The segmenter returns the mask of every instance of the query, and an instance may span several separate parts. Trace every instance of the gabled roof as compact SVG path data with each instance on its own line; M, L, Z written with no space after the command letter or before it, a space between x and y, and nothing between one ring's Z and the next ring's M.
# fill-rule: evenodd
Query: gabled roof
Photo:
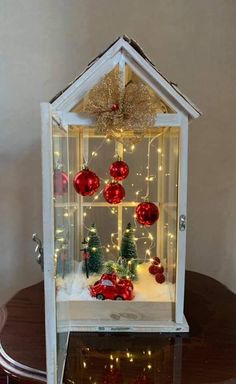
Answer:
M57 103L62 96L65 100L67 90L78 81L102 58L107 55L109 55L109 51L117 49L117 53L123 49L128 52L131 57L136 55L136 59L139 58L141 63L146 64L145 67L146 71L148 71L150 75L157 79L157 80L165 90L167 94L171 95L172 99L173 97L177 103L190 117L195 118L199 117L201 115L201 111L178 89L177 84L169 80L160 72L146 55L143 51L141 47L137 43L137 42L125 35L124 36L117 38L106 50L99 54L96 58L91 61L82 73L78 76L54 97L50 101L51 104Z

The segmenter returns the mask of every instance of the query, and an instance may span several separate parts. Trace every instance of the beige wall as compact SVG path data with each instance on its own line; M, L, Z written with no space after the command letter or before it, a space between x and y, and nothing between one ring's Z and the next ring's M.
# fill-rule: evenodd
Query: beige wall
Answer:
M236 78L236 0L230 0L72 0L0 0L0 23L1 125L0 154L1 163L0 216L1 220L0 241L0 303L4 302L18 289L40 280L42 276L33 258L32 231L42 234L41 201L40 128L40 116L39 103L50 99L82 70L88 62L108 45L119 35L125 33L137 40L163 73L178 83L180 87L204 112L204 116L192 124L190 130L189 195L189 218L187 252L187 268L207 274L219 280L236 292L236 130L235 126Z

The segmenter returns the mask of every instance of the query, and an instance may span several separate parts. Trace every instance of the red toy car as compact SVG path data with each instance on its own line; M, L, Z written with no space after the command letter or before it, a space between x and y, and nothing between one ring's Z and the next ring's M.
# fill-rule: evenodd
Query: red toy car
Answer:
M134 297L133 289L133 285L131 281L127 279L119 278L114 272L110 274L103 274L100 279L93 285L89 287L91 296L101 300L109 299L110 300L132 300Z

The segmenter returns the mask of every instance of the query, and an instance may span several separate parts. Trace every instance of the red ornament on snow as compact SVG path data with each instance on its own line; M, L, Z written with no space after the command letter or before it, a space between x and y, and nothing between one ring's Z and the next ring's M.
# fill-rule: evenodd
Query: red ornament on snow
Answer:
M111 204L117 204L121 202L124 199L125 195L125 191L122 185L117 182L112 182L108 184L107 184L103 191L103 195L106 201Z
M140 225L149 226L153 224L158 220L159 216L159 212L158 208L154 203L148 202L142 202L144 203L140 203L136 208L136 218Z
M98 189L100 185L100 180L98 176L87 168L85 168L79 172L74 176L73 183L75 189L77 193L82 195L83 196L92 196Z
M116 160L118 161L113 162L110 167L110 174L115 180L119 181L123 180L128 177L129 172L129 168L126 162L125 162L121 160Z
M149 271L150 273L154 275L158 274L158 273L162 274L164 271L164 269L162 265L152 264L151 266L150 264Z
M162 265L160 263L159 265L155 265L155 267L157 271L156 273L164 274L162 273L164 273L164 269Z
M152 261L153 264L160 264L160 258L158 257L154 257Z
M165 277L163 273L158 273L155 275L155 279L157 283L161 284L165 282Z
M68 191L68 175L64 172L62 170L56 169L54 172L54 196L61 196Z
M150 265L149 269L149 273L153 275L156 275L158 272L157 265L151 264L153 265Z

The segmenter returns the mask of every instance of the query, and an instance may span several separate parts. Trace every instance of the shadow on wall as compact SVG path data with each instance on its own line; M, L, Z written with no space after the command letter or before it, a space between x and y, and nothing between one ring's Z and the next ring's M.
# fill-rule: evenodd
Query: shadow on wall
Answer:
M42 225L41 184L41 144L39 139L30 146L27 142L27 147L15 156L5 156L5 159L1 158L1 180L3 180L1 187L1 193L4 197L4 201L1 205L1 217L4 222L2 226L1 257L0 279L1 283L0 298L0 305L4 304L19 290L25 287L40 281L43 277L39 266L34 259L34 245L31 238L34 231L37 230L41 232Z

